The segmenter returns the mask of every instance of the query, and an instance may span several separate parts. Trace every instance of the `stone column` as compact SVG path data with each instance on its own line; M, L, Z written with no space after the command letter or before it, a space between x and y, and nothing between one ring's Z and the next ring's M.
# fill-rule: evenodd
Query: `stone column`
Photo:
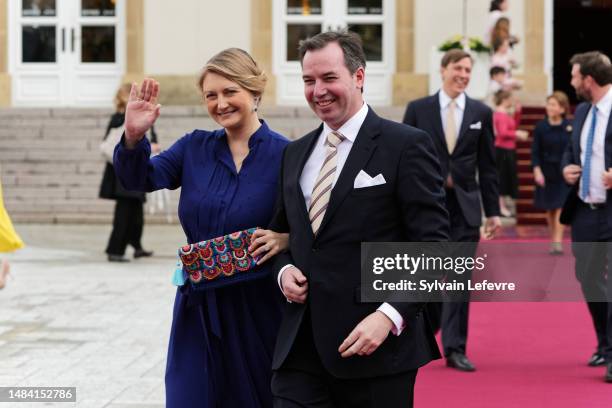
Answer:
M273 23L272 0L252 0L251 9L251 54L258 64L265 72L268 78L265 93L262 102L265 105L276 105L276 79L273 73L273 57L272 52L273 32Z
M0 107L9 107L11 104L11 79L8 70L8 37L7 33L8 27L8 5L7 0L0 0Z
M415 0L398 0L396 4L396 69L393 77L392 104L398 106L405 106L410 100L427 95L428 89L428 75L424 74L417 74L414 72L415 48L414 42L415 32L415 25L414 21L415 11Z

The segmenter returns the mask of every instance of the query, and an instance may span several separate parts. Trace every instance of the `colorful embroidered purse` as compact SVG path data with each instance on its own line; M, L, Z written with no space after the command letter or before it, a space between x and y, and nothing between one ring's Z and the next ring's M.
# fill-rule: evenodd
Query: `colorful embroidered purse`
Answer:
M184 246L179 249L178 253L183 265L183 271L186 273L192 287L197 290L203 290L226 286L238 282L256 279L265 275L266 271L256 267L258 259L253 258L248 250L253 232L258 228L251 228L246 230L236 232L223 236Z

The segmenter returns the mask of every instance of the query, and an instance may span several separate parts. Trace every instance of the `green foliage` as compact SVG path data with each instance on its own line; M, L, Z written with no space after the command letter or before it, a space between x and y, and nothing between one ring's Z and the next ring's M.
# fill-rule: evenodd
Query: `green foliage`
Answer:
M440 51L445 52L451 49L463 49L464 47L463 43L464 39L462 35L455 35L440 45L438 49ZM483 43L479 38L475 37L471 37L467 39L468 43L469 50L479 53L490 53L490 48Z

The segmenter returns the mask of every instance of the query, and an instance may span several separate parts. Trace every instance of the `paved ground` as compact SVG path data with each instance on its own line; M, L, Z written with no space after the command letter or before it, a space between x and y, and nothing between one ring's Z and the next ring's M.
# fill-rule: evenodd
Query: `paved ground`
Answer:
M10 256L14 279L9 279L7 287L0 292L0 386L77 386L77 403L47 404L20 403L16 404L0 403L0 407L56 406L60 407L155 408L164 406L164 378L165 358L175 288L169 282L176 259L174 250L185 241L179 225L145 226L144 246L155 251L155 257L126 264L109 264L103 251L111 227L84 225L18 225L17 228L28 247Z

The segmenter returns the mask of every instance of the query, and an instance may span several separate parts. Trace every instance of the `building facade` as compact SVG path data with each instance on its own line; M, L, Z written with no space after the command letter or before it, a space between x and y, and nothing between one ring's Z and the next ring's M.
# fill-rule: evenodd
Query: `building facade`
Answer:
M302 86L296 49L298 40L324 30L347 28L362 34L368 61L365 99L377 106L403 105L409 100L429 93L430 75L437 75L435 48L449 38L463 33L482 38L487 24L489 0L279 0L183 0L170 2L166 0L0 0L0 106L29 106L58 107L110 106L114 92L120 83L150 76L160 81L162 104L198 104L199 96L194 87L196 75L207 59L226 47L238 47L248 50L269 75L270 81L264 99L265 104L284 106L303 105ZM525 82L524 94L534 99L541 98L552 89L553 0L509 0L512 30L521 40L514 51L521 67L515 73Z

